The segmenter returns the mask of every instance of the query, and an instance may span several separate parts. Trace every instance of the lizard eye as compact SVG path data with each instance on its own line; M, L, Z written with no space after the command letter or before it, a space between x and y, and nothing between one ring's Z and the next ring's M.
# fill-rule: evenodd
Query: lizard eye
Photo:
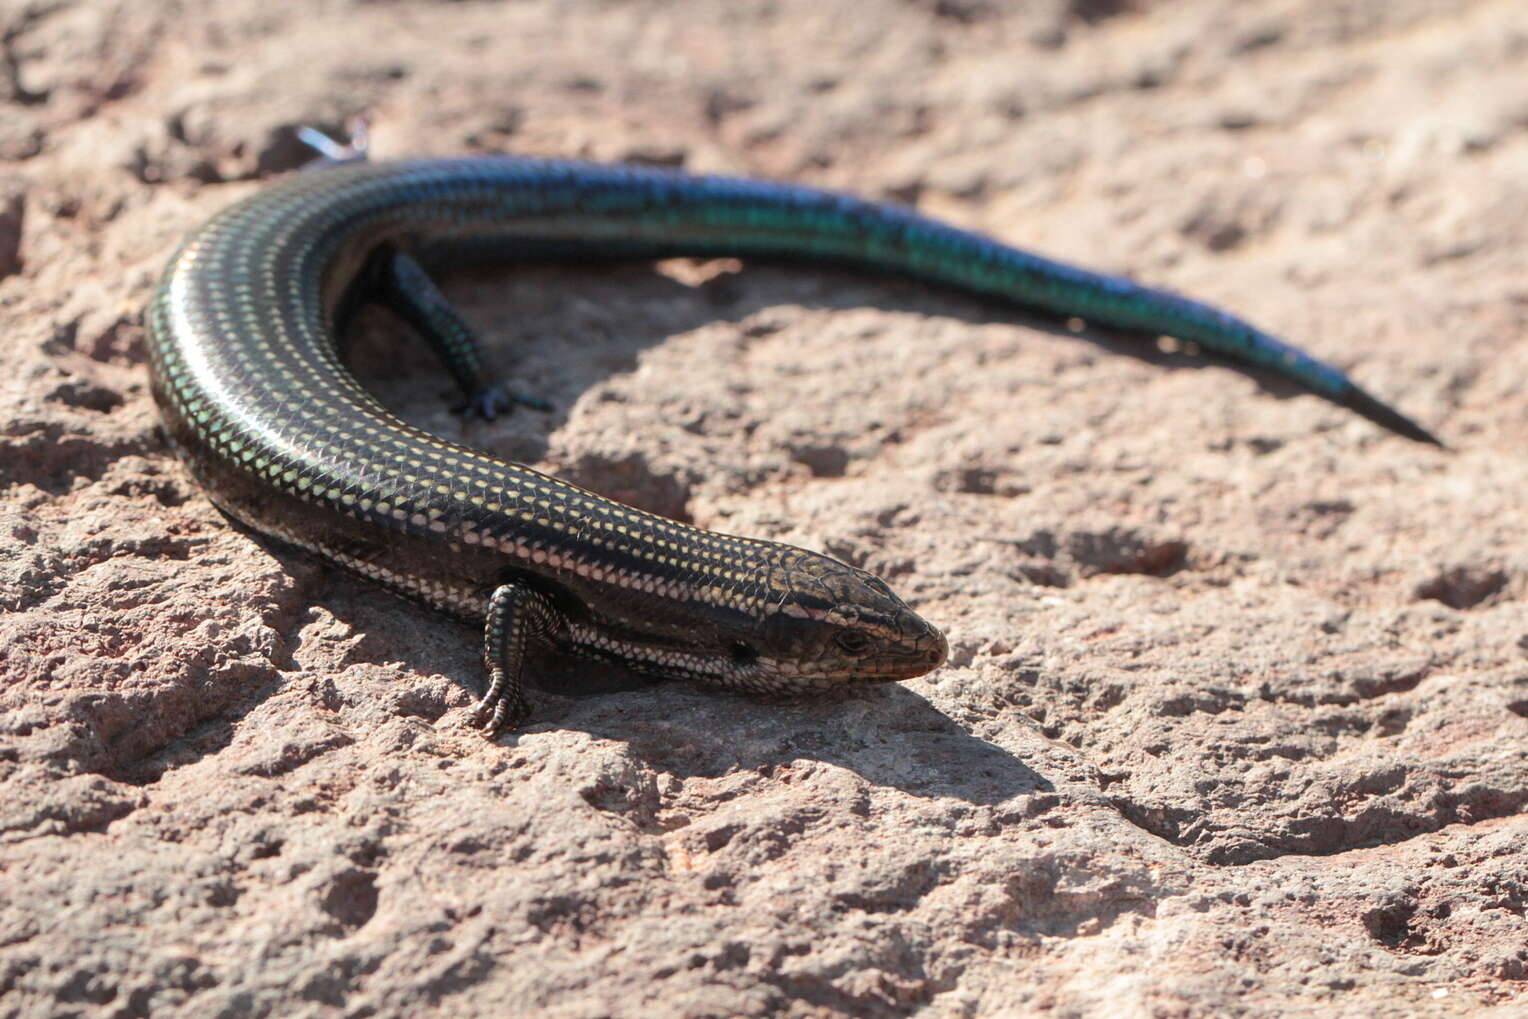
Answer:
M870 642L869 637L862 632L853 630L839 630L834 635L834 643L844 652L853 655L861 654L868 649Z

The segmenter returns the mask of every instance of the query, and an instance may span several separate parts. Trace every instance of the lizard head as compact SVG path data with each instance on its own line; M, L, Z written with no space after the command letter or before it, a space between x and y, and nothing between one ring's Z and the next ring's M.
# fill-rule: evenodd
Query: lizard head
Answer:
M642 592L639 607L628 603L633 593L623 590L620 604L607 600L599 622L574 622L569 628L567 645L573 652L612 661L641 672L759 693L790 693L820 691L843 686L908 679L927 673L943 662L948 648L941 632L914 612L876 576L827 556L783 544L750 542L747 568L721 576L713 573L705 584L676 585L662 601Z
M751 652L740 651L739 685L759 685L778 690L817 690L852 684L903 680L927 673L943 662L948 648L942 632L913 611L876 576L821 554L781 545L771 555L766 577L765 608L752 640L741 640Z

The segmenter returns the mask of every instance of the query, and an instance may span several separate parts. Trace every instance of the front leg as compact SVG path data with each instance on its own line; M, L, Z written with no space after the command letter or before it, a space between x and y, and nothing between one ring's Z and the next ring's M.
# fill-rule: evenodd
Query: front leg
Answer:
M531 643L547 640L559 626L561 616L547 599L530 588L512 583L507 583L496 588L490 598L485 625L484 660L491 679L486 692L468 717L489 736L507 724L512 728L523 722L529 714L529 706L523 694L522 673L527 650ZM485 725L480 720L491 711L491 717Z

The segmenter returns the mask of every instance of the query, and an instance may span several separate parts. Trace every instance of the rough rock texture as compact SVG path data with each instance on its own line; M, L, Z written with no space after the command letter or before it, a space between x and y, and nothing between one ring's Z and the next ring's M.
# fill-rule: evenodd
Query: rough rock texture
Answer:
M7 1L0 16L0 939L0 1015L611 1015L1521 1015L1528 1005L1528 152L1528 14L1520 0L1040 0L424 3ZM370 317L357 369L410 420L700 524L815 546L880 572L951 636L951 663L926 679L825 701L771 704L548 661L533 725L490 743L459 728L480 678L474 634L233 532L165 452L145 385L140 309L175 240L204 216L306 158L290 129L368 112L381 155L506 150L628 159L790 178L896 199L1037 249L1175 287L1235 309L1337 363L1447 437L1449 454L1388 437L1347 412L1241 372L893 280L725 261L583 270L535 267L454 278L447 287L508 363L559 410L466 429L444 409L447 379L386 315Z

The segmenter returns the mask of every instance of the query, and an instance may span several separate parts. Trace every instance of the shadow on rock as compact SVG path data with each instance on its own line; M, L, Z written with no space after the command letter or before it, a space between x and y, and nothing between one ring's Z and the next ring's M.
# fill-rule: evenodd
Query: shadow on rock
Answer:
M556 668L542 674L541 686L572 695L560 703L543 698L531 727L576 730L623 743L650 768L685 778L715 778L741 770L764 771L811 759L852 771L871 783L920 797L960 799L976 805L994 805L1015 796L1055 790L1052 783L1013 754L970 733L913 691L896 684L858 688L835 694L785 701L740 696L684 684L649 683L638 679L623 685L620 669L575 665L563 676ZM611 692L626 684L626 693Z

